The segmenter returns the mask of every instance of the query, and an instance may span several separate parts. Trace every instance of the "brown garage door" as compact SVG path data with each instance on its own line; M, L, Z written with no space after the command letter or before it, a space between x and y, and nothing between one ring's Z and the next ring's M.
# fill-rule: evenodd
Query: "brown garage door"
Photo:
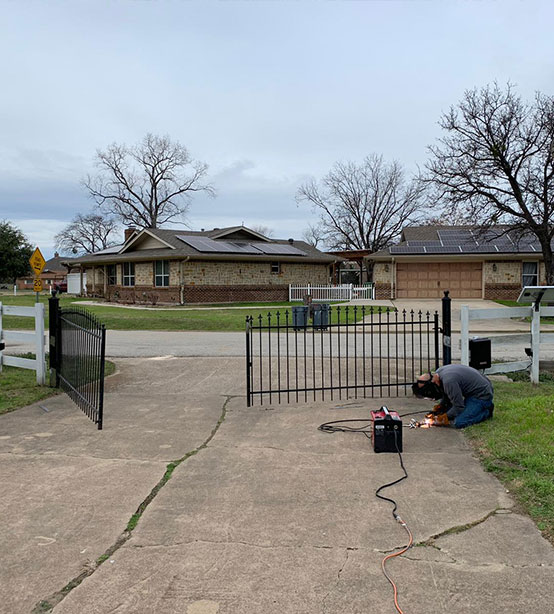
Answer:
M443 296L443 290L450 290L451 298L482 298L482 264L478 262L442 262L440 263L397 263L396 271L397 285L396 298L437 298Z

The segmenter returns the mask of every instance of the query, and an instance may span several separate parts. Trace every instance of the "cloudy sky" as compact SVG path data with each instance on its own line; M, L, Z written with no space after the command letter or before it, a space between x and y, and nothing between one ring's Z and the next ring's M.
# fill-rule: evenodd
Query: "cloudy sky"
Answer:
M101 0L43 1L0 1L0 64L2 72L0 163L0 218L16 223L48 257L54 250L53 236L78 212L87 213L93 206L79 182L91 170L95 152L113 142L134 144L148 132L166 134L186 145L194 157L208 163L217 198L196 197L190 210L189 225L195 229L237 224L269 226L277 237L298 237L314 217L309 207L295 203L296 188L310 176L322 177L338 159L359 161L372 152L401 161L410 172L426 162L426 148L439 134L437 123L440 113L459 100L466 89L494 82L513 82L522 96L531 98L536 90L554 95L554 8L551 2L464 2L436 1L278 2L203 2Z

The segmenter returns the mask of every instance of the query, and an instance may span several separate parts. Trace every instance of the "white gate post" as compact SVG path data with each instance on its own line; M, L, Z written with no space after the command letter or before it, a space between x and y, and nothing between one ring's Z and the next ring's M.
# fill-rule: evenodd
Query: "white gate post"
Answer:
M292 302L292 284L289 284L289 302Z
M532 363L531 368L531 381L534 385L539 383L539 372L540 350L540 306L537 310L533 305L532 311L531 334Z
M35 303L35 328L36 350L36 380L38 385L45 385L45 374L46 370L45 359L44 321L44 304L40 303Z
M469 309L468 305L462 305L461 308L461 365L469 365Z

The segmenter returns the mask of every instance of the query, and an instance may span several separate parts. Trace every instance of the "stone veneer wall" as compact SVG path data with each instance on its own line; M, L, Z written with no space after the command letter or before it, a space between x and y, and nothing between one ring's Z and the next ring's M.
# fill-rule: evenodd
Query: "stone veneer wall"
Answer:
M327 264L299 263L282 263L280 274L271 273L271 262L221 261L189 261L183 263L183 273L185 285L216 285L220 286L235 285L252 285L258 283L262 285L305 284L309 283L314 285L318 284L325 285L329 283L329 269Z
M391 270L394 265L392 263L380 262L375 262L373 269L373 280L375 284L375 299L390 299L392 290L391 283L391 279L392 275ZM390 270L385 270L387 266Z

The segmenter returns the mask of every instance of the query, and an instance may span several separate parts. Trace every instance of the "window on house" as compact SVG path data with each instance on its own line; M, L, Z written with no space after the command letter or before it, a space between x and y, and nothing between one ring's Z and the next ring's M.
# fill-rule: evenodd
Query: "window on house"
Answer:
M271 273L274 274L280 274L281 272L281 266L280 262L272 262L271 265Z
M117 285L117 271L115 263L107 266L107 284L111 286L116 285Z
M522 286L538 286L538 262L522 262Z
M123 286L135 286L135 263L131 262L123 263Z
M154 263L155 269L155 287L165 287L169 286L169 261L164 260L162 261L157 261Z

